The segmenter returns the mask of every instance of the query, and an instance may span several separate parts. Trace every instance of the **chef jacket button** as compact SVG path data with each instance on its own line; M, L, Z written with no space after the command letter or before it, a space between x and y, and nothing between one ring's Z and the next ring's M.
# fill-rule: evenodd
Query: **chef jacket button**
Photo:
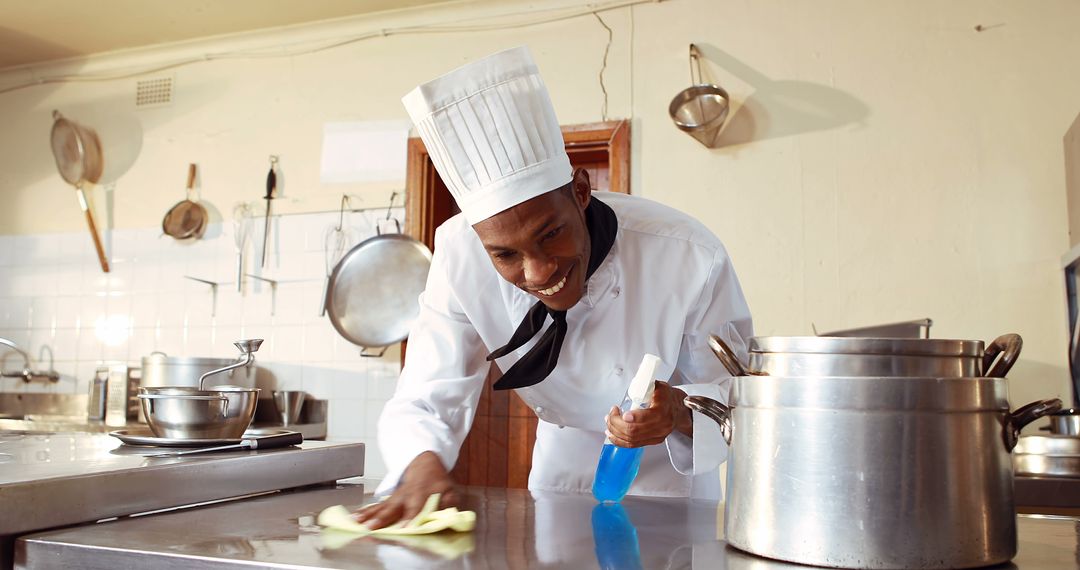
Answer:
M620 366L616 366L614 369L614 373L617 375L621 376L623 373L624 369Z
M565 427L565 425L558 425L559 430L560 429L564 429Z
M613 298L617 298L620 294L622 290L618 287L613 288L613 289L611 294Z
M544 412L544 408L541 406L537 406L533 409L537 415L537 416L541 416Z

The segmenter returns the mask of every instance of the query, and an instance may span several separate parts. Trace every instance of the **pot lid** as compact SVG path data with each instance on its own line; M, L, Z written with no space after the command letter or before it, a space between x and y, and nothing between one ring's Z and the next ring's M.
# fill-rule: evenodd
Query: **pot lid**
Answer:
M984 350L984 342L979 340L919 339L832 337L808 336L804 337L767 336L750 338L748 350L752 353L793 353L915 356L961 356L982 357Z

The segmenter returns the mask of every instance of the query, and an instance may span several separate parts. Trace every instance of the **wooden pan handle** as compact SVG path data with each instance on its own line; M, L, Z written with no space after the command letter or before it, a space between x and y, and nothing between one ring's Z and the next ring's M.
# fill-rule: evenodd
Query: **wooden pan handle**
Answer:
M90 231L101 267L104 273L108 273L110 270L109 265L91 210L84 191L80 188L77 188L80 205L85 214Z
M196 164L192 163L189 166L187 181L187 190L193 189L195 181L196 175Z

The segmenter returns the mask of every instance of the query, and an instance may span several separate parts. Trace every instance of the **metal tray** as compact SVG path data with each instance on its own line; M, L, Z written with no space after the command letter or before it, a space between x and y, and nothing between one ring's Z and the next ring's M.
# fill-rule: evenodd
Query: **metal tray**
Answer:
M179 448L193 448L235 444L239 444L243 440L239 438L213 438L191 439L162 438L153 435L149 428L143 427L139 428L125 429L112 431L108 434L121 440L125 445ZM288 433L294 430L276 428L268 428L264 429L249 429L243 434L243 438L254 438Z

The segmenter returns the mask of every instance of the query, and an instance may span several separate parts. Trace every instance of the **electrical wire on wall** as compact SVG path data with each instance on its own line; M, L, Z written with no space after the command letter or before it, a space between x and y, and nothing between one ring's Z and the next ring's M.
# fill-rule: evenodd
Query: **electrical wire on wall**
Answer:
M601 115L603 121L607 121L608 99L608 93L604 81L604 73L606 69L608 57L613 37L613 30L604 22L599 13L592 13L607 32L608 36L607 43L605 47L602 61L602 65L599 74L599 82L603 97L603 101Z
M519 21L469 25L465 24L405 26L393 28L385 28L366 32L314 46L294 49L283 49L279 46L249 50L205 53L200 56L190 57L169 62L122 71L96 74L73 74L41 77L0 90L1 94L40 85L64 83L91 82L102 82L133 78L199 63L220 60L287 58L317 53L346 46L369 39L400 35L445 34L509 30L564 21L590 15L600 18L600 13L647 3L658 3L663 0L617 0L610 2L593 4L559 13L534 17L537 12L520 12L502 16L527 16ZM600 20L609 33L608 47L604 51L604 68L611 42L611 29ZM604 114L606 117L606 88L603 84L603 68L601 74L601 87L605 94Z
M629 14L629 36L628 40L629 46L629 62L628 66L629 74L629 117L633 118L634 108L634 57L635 21L634 17L635 9L632 5L628 10Z

